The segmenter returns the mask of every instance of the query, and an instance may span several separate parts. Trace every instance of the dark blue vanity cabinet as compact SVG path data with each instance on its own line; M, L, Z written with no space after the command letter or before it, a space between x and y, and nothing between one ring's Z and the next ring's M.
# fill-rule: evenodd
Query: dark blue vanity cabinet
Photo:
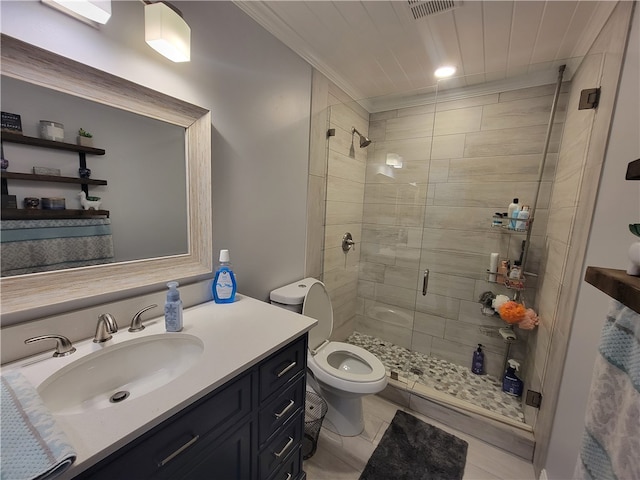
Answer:
M149 431L76 477L80 479L144 479L277 480L304 480L301 448L304 431L304 416L307 334L305 334Z

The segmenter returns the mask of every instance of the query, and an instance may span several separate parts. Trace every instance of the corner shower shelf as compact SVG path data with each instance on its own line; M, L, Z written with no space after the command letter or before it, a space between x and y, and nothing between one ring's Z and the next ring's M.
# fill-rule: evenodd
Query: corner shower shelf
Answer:
M532 217L525 220L523 219L519 221L527 221L527 228L523 230L519 230L511 228L507 225L500 224L500 225L491 224L491 229L499 229L500 231L507 232L513 234L527 234L530 229L531 229L532 225L534 219ZM505 219L501 217L492 216L493 219L498 219L498 218L502 221Z

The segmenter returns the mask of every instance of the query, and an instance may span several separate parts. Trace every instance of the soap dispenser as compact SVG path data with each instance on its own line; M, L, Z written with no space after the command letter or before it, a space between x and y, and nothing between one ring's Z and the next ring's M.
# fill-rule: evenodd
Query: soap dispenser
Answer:
M177 289L178 285L178 282L168 282L167 285L169 288L167 295L165 306L165 326L167 332L178 332L182 330L183 326L183 307L179 292Z
M513 396L518 397L522 396L523 388L523 381L515 374L519 369L519 362L513 359L508 359L508 367L504 375L503 380L502 390L506 393Z
M484 374L484 354L482 350L482 345L478 343L478 347L476 351L474 351L472 361L472 366L471 371L475 374L481 375Z
M214 299L215 303L230 303L234 302L237 287L234 273L231 268L229 250L225 249L220 250L219 261L219 266L216 271L212 287Z

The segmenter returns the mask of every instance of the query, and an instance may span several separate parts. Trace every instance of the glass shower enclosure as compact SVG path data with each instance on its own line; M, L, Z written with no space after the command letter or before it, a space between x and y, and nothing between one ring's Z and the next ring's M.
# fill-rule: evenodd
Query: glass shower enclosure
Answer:
M555 79L558 65L546 67L548 81L531 86L524 81L486 84L486 75L441 81L430 90L396 97L355 102L333 101L329 109L329 126L335 134L329 137L327 155L325 238L323 279L331 292L338 332L378 356L386 366L392 381L411 391L487 411L514 425L534 422L535 413L526 415L520 399L500 391L506 360L513 357L522 367L519 375L525 380L532 367L529 352L537 332L509 327L500 317L481 307L482 294L506 295L534 308L537 277L545 247L546 222L561 135L568 87ZM516 197L520 206L527 204L536 215L517 226L501 216ZM509 271L497 273L502 261L516 267L526 257L524 280L509 284ZM470 372L472 354L482 344L485 375L476 375ZM348 230L356 248L343 251L339 241ZM358 133L372 141L361 148ZM549 121L555 105L553 124Z

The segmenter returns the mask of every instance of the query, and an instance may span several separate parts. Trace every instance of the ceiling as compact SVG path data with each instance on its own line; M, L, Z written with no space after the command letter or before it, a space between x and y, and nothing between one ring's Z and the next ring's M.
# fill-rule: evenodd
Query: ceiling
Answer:
M367 104L370 111L377 110L376 105L406 102L407 97L432 93L436 82L433 72L442 64L454 64L457 68L456 79L446 81L448 88L478 86L526 78L536 84L555 82L557 67L569 59L577 59L568 63L565 79L572 74L581 57L585 55L616 5L616 1L555 1L533 0L503 1L433 1L413 0L375 1L237 1L236 5L340 87L353 98ZM421 10L415 19L411 7L426 8L445 8L455 3L453 9L426 15Z

